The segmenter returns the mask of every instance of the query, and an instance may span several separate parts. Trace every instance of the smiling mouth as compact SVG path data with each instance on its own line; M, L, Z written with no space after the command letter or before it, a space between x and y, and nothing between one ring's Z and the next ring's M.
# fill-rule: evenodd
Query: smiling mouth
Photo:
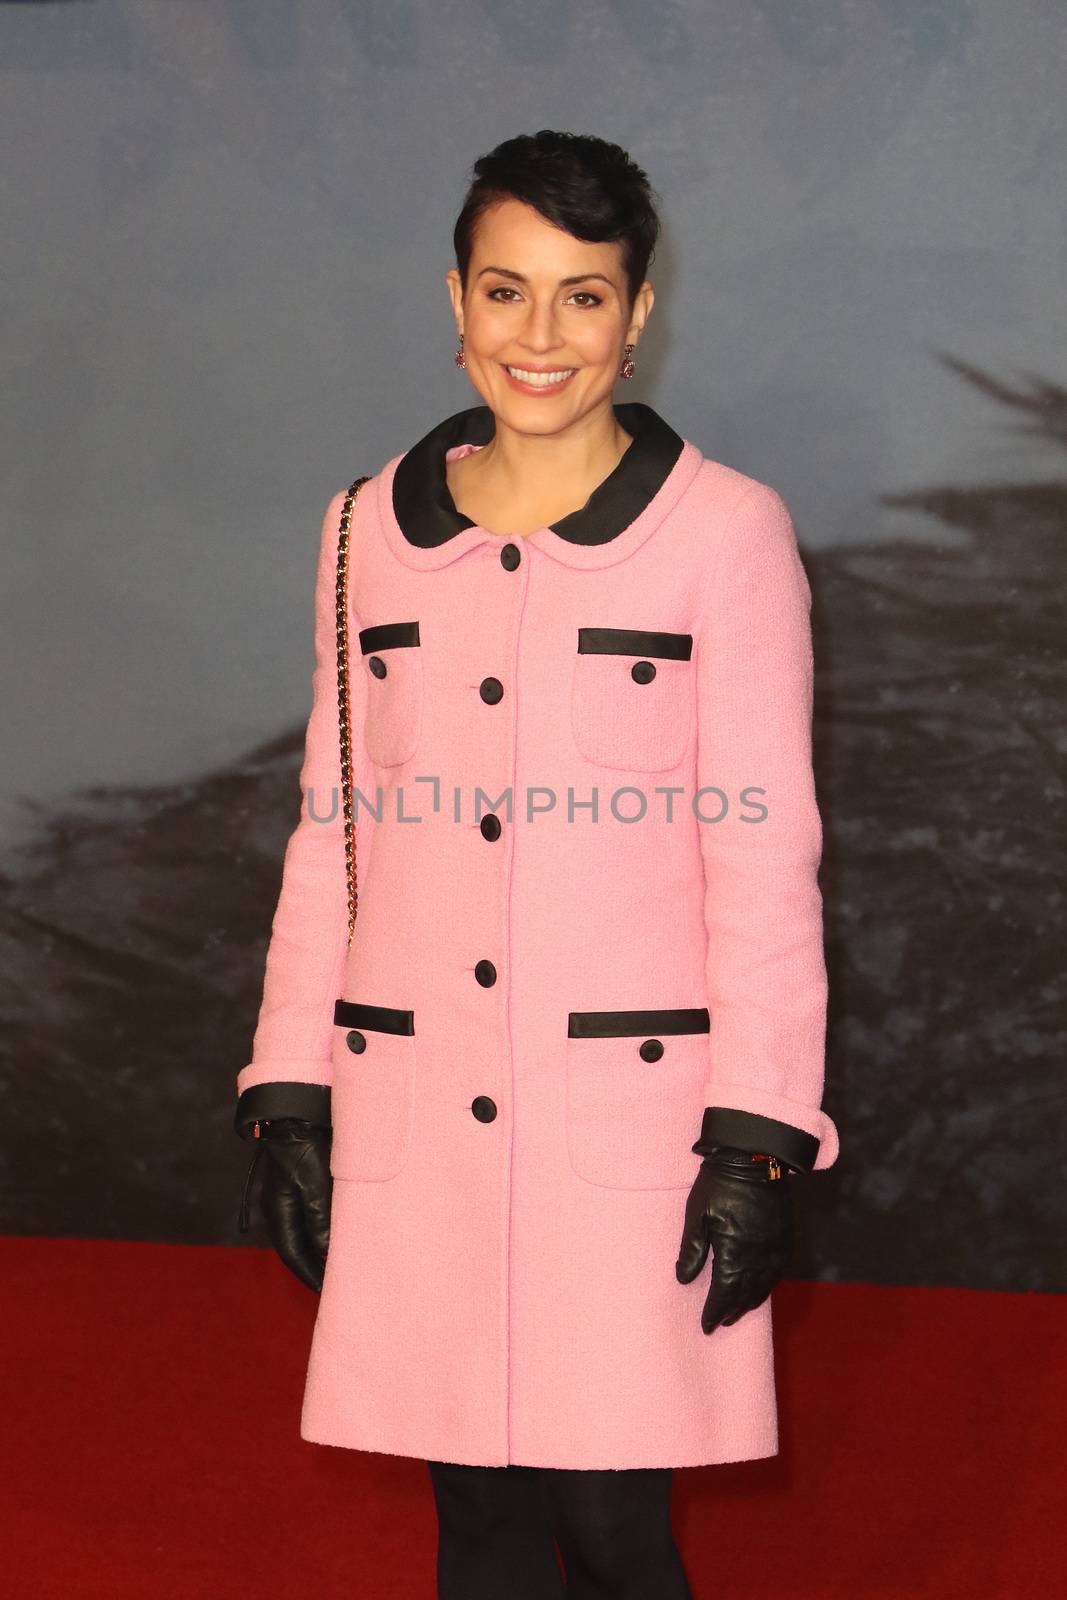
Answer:
M534 369L526 369L508 364L502 364L507 372L514 380L539 389L550 389L561 385L574 375L577 369L573 368L555 369L548 371L538 371Z

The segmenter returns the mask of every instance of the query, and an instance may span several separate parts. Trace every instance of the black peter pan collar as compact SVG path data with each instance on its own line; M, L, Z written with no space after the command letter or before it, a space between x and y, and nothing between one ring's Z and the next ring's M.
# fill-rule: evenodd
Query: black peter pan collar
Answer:
M551 525L553 533L576 544L592 546L607 543L633 523L661 488L682 452L684 440L653 408L641 402L624 402L612 406L618 422L633 440L612 472L595 488L583 506ZM461 444L486 445L495 434L495 418L490 408L483 405L459 411L438 424L402 457L394 474L392 489L393 511L406 541L424 549L438 547L461 531L478 525L456 508L445 474L446 451Z

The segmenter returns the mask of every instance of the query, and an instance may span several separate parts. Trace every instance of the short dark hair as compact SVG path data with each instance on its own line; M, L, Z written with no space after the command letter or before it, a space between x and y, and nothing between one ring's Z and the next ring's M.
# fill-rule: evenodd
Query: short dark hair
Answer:
M504 198L515 198L530 205L549 221L577 238L591 242L621 242L631 308L654 254L661 226L648 177L620 146L593 136L543 129L535 134L520 134L501 143L474 163L471 182L453 232L457 266L465 293L476 224L483 211Z

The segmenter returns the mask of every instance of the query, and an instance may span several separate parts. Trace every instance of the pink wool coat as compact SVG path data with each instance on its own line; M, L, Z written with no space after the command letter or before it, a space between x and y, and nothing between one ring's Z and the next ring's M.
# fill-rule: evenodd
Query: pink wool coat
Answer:
M580 511L524 537L489 532L458 512L446 485L445 459L485 445L495 425L485 406L456 413L371 477L354 504L349 559L351 714L357 811L358 917L349 946L337 720L335 565L343 490L326 507L317 582L315 667L299 821L287 846L252 1059L238 1074L237 1120L288 1114L332 1119L332 1234L305 1385L301 1437L322 1443L456 1463L586 1469L691 1466L775 1455L778 1447L770 1301L708 1336L699 1325L711 1267L685 1287L675 1277L685 1200L702 1158L691 1149L703 1126L722 1142L776 1153L802 1171L832 1164L838 1132L822 1108L826 989L818 870L822 839L811 765L812 657L809 590L788 509L773 489L703 455L647 405L615 406L634 443Z

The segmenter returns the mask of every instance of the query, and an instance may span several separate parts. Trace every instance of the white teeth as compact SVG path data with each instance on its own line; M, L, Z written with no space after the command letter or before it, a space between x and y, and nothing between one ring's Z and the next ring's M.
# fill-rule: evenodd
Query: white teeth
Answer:
M550 373L536 373L508 365L507 370L516 378L538 387L547 387L557 384L572 375L578 369L563 369Z

